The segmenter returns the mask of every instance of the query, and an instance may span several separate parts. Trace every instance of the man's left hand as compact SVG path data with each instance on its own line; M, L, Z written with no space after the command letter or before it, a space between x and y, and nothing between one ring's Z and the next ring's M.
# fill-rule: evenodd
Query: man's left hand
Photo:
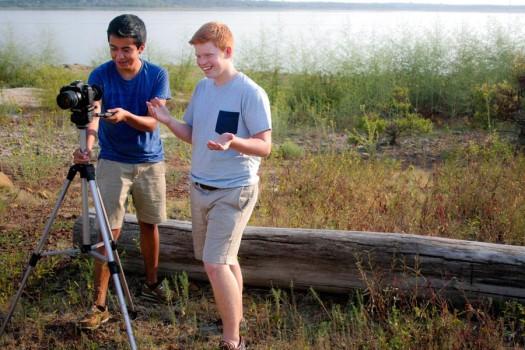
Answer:
M229 149L235 137L235 135L231 133L223 133L215 140L209 140L207 144L208 148L211 150L221 151L225 151Z

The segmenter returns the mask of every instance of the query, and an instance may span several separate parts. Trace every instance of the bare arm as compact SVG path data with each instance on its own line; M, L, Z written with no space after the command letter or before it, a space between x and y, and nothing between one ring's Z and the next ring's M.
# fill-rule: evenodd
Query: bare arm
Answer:
M149 112L152 116L156 120L166 125L177 137L186 142L192 144L192 127L189 125L174 118L170 115L169 111L165 106L165 104L161 104L159 99L155 99L147 103Z
M79 148L75 150L73 154L74 162L78 164L84 163L88 163L91 159L91 155L96 139L98 131L100 117L93 117L92 121L87 125L86 134L86 149L82 150ZM94 113L96 114L101 111L101 104L99 100L94 103Z
M120 108L114 108L107 111L114 114L106 118L106 121L112 123L125 122L134 128L140 131L151 132L156 129L158 124L157 119L151 116L138 116L124 109ZM156 98L159 104L163 106L166 104L166 100Z
M262 132L261 132L254 135L249 138L243 138L235 136L234 134L228 133L221 134L217 139L208 141L208 148L211 150L224 151L230 149L230 148L244 154L265 157L269 155L271 151L271 130L267 130Z

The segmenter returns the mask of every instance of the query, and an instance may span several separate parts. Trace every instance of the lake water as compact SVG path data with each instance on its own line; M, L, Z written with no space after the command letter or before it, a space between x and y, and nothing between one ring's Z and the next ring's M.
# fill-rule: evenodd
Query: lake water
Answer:
M57 63L68 63L91 64L101 62L109 57L105 33L109 20L122 13L135 13L145 21L148 31L147 57L158 62L178 62L192 55L191 47L187 42L199 26L208 21L217 20L228 24L236 37L236 58L243 63L261 66L272 66L276 62L289 67L300 63L320 59L323 53L343 51L346 44L367 47L387 41L415 40L415 38L437 32L446 37L453 37L461 33L476 32L483 37L496 27L516 36L516 40L523 40L523 14L515 13L431 12L363 11L314 11L288 10L284 11L234 10L214 11L198 10L124 10L29 11L25 10L1 10L0 15L0 46L12 41L29 53L33 53L46 49L54 53Z

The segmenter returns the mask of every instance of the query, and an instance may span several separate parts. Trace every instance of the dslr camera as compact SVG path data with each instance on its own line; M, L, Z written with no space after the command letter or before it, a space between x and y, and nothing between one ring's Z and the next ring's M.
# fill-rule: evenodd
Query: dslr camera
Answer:
M56 99L58 106L63 109L69 109L72 111L71 120L74 123L80 128L85 127L91 122L93 117L94 103L102 98L103 90L98 86L94 85L90 85L79 80L75 80L68 85L62 87Z

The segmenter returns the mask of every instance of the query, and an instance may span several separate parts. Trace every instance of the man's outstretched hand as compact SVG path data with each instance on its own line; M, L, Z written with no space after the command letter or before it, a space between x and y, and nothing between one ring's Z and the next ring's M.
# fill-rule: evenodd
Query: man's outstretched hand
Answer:
M208 141L207 145L210 150L223 151L225 151L229 149L233 140L235 137L235 135L231 133L222 133L217 139Z
M171 121L172 117L169 112L169 111L164 105L158 98L155 98L150 101L146 102L150 116L151 116L156 119L160 122L164 124L168 124Z

